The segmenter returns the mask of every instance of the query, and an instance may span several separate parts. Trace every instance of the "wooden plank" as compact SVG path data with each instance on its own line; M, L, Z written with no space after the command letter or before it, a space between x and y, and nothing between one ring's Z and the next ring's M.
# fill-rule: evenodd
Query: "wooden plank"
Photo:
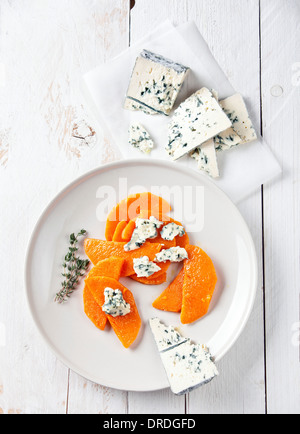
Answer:
M261 5L262 49L262 74L264 135L282 166L284 172L279 182L266 187L264 192L265 236L266 290L267 358L267 406L269 414L299 414L300 400L299 338L300 334L299 307L299 297L300 277L299 266L300 188L299 184L300 160L298 138L300 133L299 116L300 104L299 69L300 49L299 45L300 31L299 25L300 5L297 0L262 0Z
M42 341L24 304L24 284L22 267L30 234L43 209L49 202L66 184L108 158L110 146L106 145L102 155L102 144L106 142L102 130L78 90L82 74L116 54L128 46L129 4L127 0L118 0L91 2L84 0L54 0L50 2L11 0L2 0L0 6L0 48L1 70L0 95L0 165L1 205L5 212L1 224L2 245L6 245L5 253L1 248L0 258L5 271L0 278L1 291L0 314L1 334L5 329L6 343L0 346L0 413L56 413L75 412L79 409L84 412L125 412L127 395L117 391L95 388L74 374L70 375L70 383L68 388L69 372L52 354Z
M151 0L139 0L132 12L131 40L136 41L163 21L169 18L176 24L184 23L188 20L195 20L200 30L218 61L233 84L247 99L253 109L253 115L258 131L260 127L260 109L259 16L259 1L253 1L215 0L208 2L204 0L183 0L179 1L169 0ZM167 391L155 395L139 394L129 394L129 409L139 412L155 413L182 412L184 404L184 411L191 413L265 413L264 361L264 345L262 271L262 227L261 194L259 190L254 196L242 203L240 207L253 235L257 250L260 270L258 295L253 313L245 331L235 346L220 364L221 377L213 383L187 397L184 403L176 397L172 398ZM226 16L226 27L223 23Z

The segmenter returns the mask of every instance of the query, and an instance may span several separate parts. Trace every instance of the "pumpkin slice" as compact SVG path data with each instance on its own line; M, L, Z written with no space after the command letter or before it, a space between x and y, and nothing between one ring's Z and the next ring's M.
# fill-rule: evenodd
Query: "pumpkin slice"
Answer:
M181 315L181 320L182 324L191 324L207 314L210 304L217 282L217 277L213 262L209 256L201 249L198 246L185 246L189 256L189 260L185 260L184 267L183 297Z
M117 226L113 236L112 241L119 242L123 242L122 234L124 229L127 225L127 221L120 221Z
M133 344L137 337L141 327L141 319L132 293L119 282L115 279L104 277L94 277L87 280L87 285L98 305L102 307L105 302L104 292L106 288L111 288L115 290L119 289L122 293L125 301L130 304L131 311L127 316L113 317L107 314L106 316L117 336L125 348L129 348Z
M165 283L167 279L167 273L165 272L159 276L152 279L153 278L140 277L140 278L135 275L129 277L132 279L142 284L147 285L159 285Z
M88 318L92 321L95 326L101 330L104 330L107 322L107 318L105 314L99 306L95 300L85 281L85 286L83 291L83 295L84 311ZM112 257L99 262L89 273L86 280L92 277L103 277L101 276L110 277L119 280L122 272L122 269L124 265L125 259Z
M184 271L184 267L179 274L163 293L153 302L153 307L159 310L171 312L180 312L182 308L183 291Z
M124 266L122 270L122 277L127 277L135 274L133 266L133 259L138 258L145 256L149 257L150 261L154 260L157 253L161 251L161 244L148 243L136 250L128 252L125 252L124 247L127 243L112 242L94 239L85 239L84 245L86 254L93 264L96 264L100 261L111 257L115 257L125 259Z
M118 204L114 208L110 213L107 219L105 234L106 240L112 241L115 231L117 226L120 221L124 220L128 222L136 218L140 214L141 210L151 210L151 216L158 212L164 213L166 214L171 211L171 207L169 203L160 197L148 192L149 193L140 193L130 196L122 201Z

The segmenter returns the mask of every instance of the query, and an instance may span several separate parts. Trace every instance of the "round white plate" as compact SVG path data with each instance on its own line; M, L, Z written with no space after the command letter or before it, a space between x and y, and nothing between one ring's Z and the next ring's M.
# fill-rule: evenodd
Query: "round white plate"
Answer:
M70 185L53 200L41 217L33 233L26 259L26 278L27 298L34 321L46 342L58 358L67 366L85 378L107 387L130 391L152 391L168 388L168 382L148 324L149 318L158 316L166 324L178 327L183 334L198 343L207 344L217 363L233 345L241 333L251 313L257 289L257 259L253 241L247 226L237 209L222 191L207 177L172 163L142 159L115 163L104 166L85 175ZM111 328L100 332L84 314L82 296L83 283L66 304L60 305L54 302L55 295L60 289L62 265L68 246L69 235L86 228L89 237L103 239L107 214L115 203L131 194L148 190L160 194L172 203L174 219L182 221L190 235L191 243L201 246L213 260L218 274L218 283L208 314L196 323L184 327L180 322L179 314L157 311L152 306L153 301L166 288L168 283L160 286L144 286L127 278L121 282L133 292L143 323L139 336L132 348L124 349ZM177 266L172 266L168 278L170 282L175 276Z

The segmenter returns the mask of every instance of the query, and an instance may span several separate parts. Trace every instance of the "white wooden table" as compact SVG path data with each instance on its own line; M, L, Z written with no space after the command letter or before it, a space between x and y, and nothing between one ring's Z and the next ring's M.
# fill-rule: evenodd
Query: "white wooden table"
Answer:
M1 197L0 352L0 414L17 413L103 413L107 414L208 413L300 413L300 321L299 316L300 164L300 43L300 0L150 0L4 0L0 0L0 193ZM239 206L253 234L259 257L260 276L256 303L249 323L235 346L219 364L221 375L218 380L186 397L175 397L168 391L146 394L127 393L108 389L88 382L63 366L43 343L26 307L24 289L24 257L31 232L41 212L51 199L68 183L88 170L115 159L116 155L105 134L77 90L82 74L119 53L167 18L178 24L194 19L216 58L237 90L241 91L258 108L256 115L263 134L283 168L282 177L275 183L264 187ZM236 57L237 47L244 46L243 54Z

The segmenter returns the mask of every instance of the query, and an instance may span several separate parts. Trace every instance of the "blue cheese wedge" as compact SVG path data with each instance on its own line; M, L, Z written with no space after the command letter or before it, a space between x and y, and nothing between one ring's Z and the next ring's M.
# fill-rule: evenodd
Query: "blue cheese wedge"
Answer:
M220 175L218 165L217 155L215 146L215 142L212 138L211 140L205 143L200 147L195 149L190 155L197 161L199 170L205 171L213 178L218 178Z
M169 125L169 141L166 150L174 161L187 154L232 126L231 122L224 112L216 99L211 92L206 88L202 88L181 104L174 114L172 120Z
M177 395L183 395L189 393L198 388L210 382L219 375L217 368L212 359L212 357L205 345L194 345L189 342L187 342L177 347L165 352L160 355L169 381L172 392Z
M182 237L185 233L185 229L181 226L173 222L171 224L165 225L161 231L161 237L165 240L173 241L177 236L178 236Z
M220 100L220 104L226 114L230 120L232 124L233 129L238 135L241 139L241 144L249 143L257 139L257 135L251 120L245 103L243 97L239 94L234 95L221 101Z
M157 254L156 253L155 261L161 263L159 262L164 262L164 263L168 261L172 262L177 263L184 261L186 259L188 259L188 255L187 251L183 248L177 247L172 247L172 248L164 250L163 250Z
M217 151L224 151L228 150L233 147L237 146L242 143L242 140L240 136L235 132L233 128L231 128L221 133L215 137L214 138L215 147Z
M189 68L146 50L144 50L137 59L128 89L124 108L126 109L142 111L148 114L160 114L169 115L174 105L183 83L187 75Z
M219 375L217 368L208 349L205 345L196 345L192 344L191 340L183 338L177 330L173 327L166 327L158 318L150 319L150 326L164 367L167 375L172 392L177 395L183 395L192 391L208 383Z
M157 318L152 318L149 322L151 330L154 336L157 347L159 352L164 352L174 348L188 341L188 339L182 337L178 331L174 327L165 325Z
M154 147L154 143L150 135L146 129L139 123L133 123L130 125L129 132L129 144L135 148L146 154L150 154L152 150Z
M105 299L105 303L102 307L102 311L109 315L113 317L125 316L129 314L131 310L130 304L125 302L122 292L118 289L115 290L111 288L106 288L104 292Z
M139 249L148 239L155 239L158 235L158 229L164 224L152 216L148 219L144 219L136 218L136 227L133 233L131 240L124 246L124 250L128 252Z
M145 256L144 257L138 258L133 260L133 267L137 277L149 277L151 276L155 273L161 270L161 268L155 264L156 263L150 261L149 257Z

